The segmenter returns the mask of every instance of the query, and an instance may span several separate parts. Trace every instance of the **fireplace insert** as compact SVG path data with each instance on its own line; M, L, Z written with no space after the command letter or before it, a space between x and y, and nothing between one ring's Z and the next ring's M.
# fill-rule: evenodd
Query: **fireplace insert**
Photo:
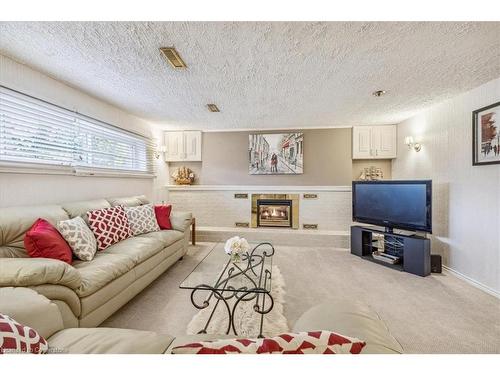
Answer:
M258 199L257 202L257 227L292 227L292 200Z

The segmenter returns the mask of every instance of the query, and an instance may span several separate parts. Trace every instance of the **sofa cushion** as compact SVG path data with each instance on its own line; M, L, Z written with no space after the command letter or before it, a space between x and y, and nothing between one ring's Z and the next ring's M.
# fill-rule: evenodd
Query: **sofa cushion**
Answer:
M97 242L98 250L102 251L112 245L128 238L132 236L132 233L127 216L122 206L118 206L88 212L89 226L96 238Z
M114 254L125 256L132 261L135 266L140 263L161 251L165 246L163 241L158 238L152 237L146 237L142 236L132 237L113 245L106 249L105 253Z
M73 265L80 274L81 278L81 286L75 292L81 297L87 296L95 292L112 281L124 274L133 268L135 264L131 257L125 254L116 254L105 252L99 252L92 261L88 262L80 261L75 261Z
M90 211L111 207L107 200L103 199L97 199L95 200L91 200L72 202L63 204L62 207L70 218L74 218L78 216L82 217L88 224L87 212Z
M312 332L288 333L284 333L277 336L266 338L245 338L241 337L229 339L222 339L211 341L196 341L175 347L171 350L173 354L233 354L237 353L242 354L360 354L365 344L362 340L342 335L338 333L329 331L310 331Z
M0 313L0 354L10 353L17 354L25 353L40 354L46 353L48 349L47 341L34 329L18 322L14 319L4 314Z
M62 330L48 339L49 346L50 350L60 351L64 353L75 354L160 354L165 352L173 340L171 336L148 331L144 331L129 329L107 328L74 328Z
M0 210L0 246L16 247L24 250L24 236L27 231L38 218L43 218L54 225L59 221L68 219L68 215L60 206L54 205L48 206L26 206L2 208Z
M183 239L184 236L182 232L175 230L162 230L160 231L152 232L138 236L140 238L152 238L156 240L161 242L165 247L170 245L182 239Z
M145 205L134 207L125 207L124 209L127 215L130 227L134 236L142 234L161 230L156 219L155 213L152 205L148 204L149 205Z
M0 247L0 258L28 258L29 256L26 251L26 249L22 248L7 246L3 246L5 247Z
M81 260L88 261L92 260L97 250L97 243L93 233L81 217L76 217L72 219L61 221L56 225L60 233L70 246L75 256Z
M110 204L112 206L119 206L121 205L125 207L133 207L138 206L149 203L148 199L143 195L140 196L122 197L107 198L107 200Z

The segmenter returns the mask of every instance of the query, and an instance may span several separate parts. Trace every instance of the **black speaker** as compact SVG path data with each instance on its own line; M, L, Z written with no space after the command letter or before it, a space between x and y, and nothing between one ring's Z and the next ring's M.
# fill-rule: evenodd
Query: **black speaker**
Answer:
M441 273L442 271L442 259L441 255L431 255L431 272L434 273Z

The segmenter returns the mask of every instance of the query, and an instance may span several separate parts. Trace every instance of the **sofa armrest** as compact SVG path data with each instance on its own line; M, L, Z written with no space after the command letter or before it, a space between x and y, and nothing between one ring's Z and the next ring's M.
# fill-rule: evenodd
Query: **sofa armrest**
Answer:
M65 262L53 259L45 258L0 258L0 287L9 286L21 287L32 286L47 284L54 284L66 286L71 289L75 289L79 287L81 283L81 277L79 272L74 268Z
M38 331L42 337L47 338L64 328L62 317L57 305L42 295L31 289L19 287L2 287L0 290L0 312L11 317L20 323L31 327Z
M317 330L326 330L357 338L365 341L367 344L361 353L374 354L392 354L403 353L403 349L399 343L390 333L387 327L375 311L368 306L362 303L349 300L342 298L338 298L340 299L328 301L313 307L304 313L295 323L293 330L295 332L305 332Z
M175 211L171 212L170 218L173 229L183 232L184 232L189 229L191 222L192 218L192 214L189 212L184 212Z

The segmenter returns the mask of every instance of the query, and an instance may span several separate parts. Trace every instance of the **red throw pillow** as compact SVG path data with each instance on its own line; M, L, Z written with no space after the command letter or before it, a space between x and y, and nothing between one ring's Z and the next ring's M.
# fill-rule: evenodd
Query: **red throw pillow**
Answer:
M168 229L166 230L172 229L172 227L170 219L170 214L172 209L172 205L161 205L157 206L154 206L155 213L156 219L160 228L163 229Z
M30 257L39 257L57 259L70 264L72 263L72 253L71 248L54 226L46 220L39 218L35 222L26 233L24 239L24 245Z
M48 352L48 345L46 341L37 331L30 327L23 325L6 315L0 314L0 354L17 353L25 353L42 354Z
M90 228L96 237L98 250L103 250L114 244L132 236L132 232L128 220L126 213L123 206L116 206L87 212L89 224Z
M359 354L367 343L359 339L345 336L329 331L314 331L312 332L286 333L275 337L256 339L238 338L196 342L172 348L172 354L231 354L235 353L250 354Z

